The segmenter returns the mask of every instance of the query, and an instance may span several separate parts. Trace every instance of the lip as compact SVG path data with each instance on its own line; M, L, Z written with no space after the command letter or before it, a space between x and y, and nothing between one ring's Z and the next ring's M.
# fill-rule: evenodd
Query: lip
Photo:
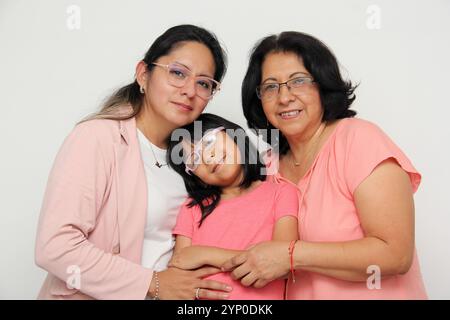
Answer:
M226 155L224 155L223 158L214 165L211 171L211 173L215 173L224 163L224 158L225 160Z
M286 120L294 119L298 117L302 112L304 110L300 109L293 109L289 110L285 110L281 112L278 113L278 115L281 119ZM287 113L292 112L294 111L298 111L299 112L293 115L282 116L283 113Z
M191 106L183 103L173 101L171 102L182 110L185 111L191 111L194 109Z

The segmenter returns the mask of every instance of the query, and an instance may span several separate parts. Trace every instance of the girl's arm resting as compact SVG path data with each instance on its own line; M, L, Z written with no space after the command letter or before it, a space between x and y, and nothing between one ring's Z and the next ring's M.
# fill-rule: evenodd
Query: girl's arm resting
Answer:
M174 248L173 255L175 255L182 251L182 249L187 248L185 247L190 247L192 242L191 238L186 236L181 235L177 235L176 238L175 246Z
M240 253L245 252L242 250L234 250L208 246L191 246L191 239L184 236L178 235L174 252L174 254L168 266L176 267L187 270L193 270L206 265L220 268L224 263ZM298 239L298 234L297 219L292 216L284 216L277 221L274 228L273 237L274 240L284 240L286 241Z
M298 232L298 219L294 216L287 215L278 219L275 224L272 237L272 241L259 244L254 247L260 248L266 245L277 244L276 254L274 254L269 257L259 256L261 260L266 260L260 265L262 266L258 273L261 274L265 278L269 278L273 280L279 278L287 278L290 270L290 263L289 248L291 241L298 240L299 233ZM258 280L256 276L256 272L244 276L241 280L241 283L245 286L255 285ZM267 263L278 265L272 269L265 269L264 265ZM274 268L278 270L276 274L272 273ZM259 287L260 283L259 283L255 287Z
M273 233L272 239L276 241L290 241L299 239L298 224L298 219L293 216L285 216L279 219L278 219L275 225Z
M181 249L176 252L169 263L169 267L175 267L187 270L193 270L206 265L210 266L219 267L226 261L230 259L236 255L244 251L236 250L224 249L216 247L204 246L189 246Z

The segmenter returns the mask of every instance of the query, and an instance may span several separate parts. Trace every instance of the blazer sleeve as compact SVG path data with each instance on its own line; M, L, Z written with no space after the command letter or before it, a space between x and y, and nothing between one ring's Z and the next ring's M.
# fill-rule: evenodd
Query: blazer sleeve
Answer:
M108 253L96 246L88 240L88 236L95 228L97 216L103 203L109 178L108 169L99 143L93 131L92 124L86 122L76 126L72 132L65 140L56 158L50 174L43 202L36 240L35 255L36 264L66 283L76 269L79 276L79 291L96 299L145 299L152 277L152 270L143 267L119 256Z

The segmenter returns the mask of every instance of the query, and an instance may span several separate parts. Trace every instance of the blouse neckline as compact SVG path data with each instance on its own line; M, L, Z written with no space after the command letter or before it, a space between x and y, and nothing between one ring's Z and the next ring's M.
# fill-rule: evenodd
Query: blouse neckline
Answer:
M280 170L278 169L276 174L276 178L280 179L286 182L288 182L297 187L304 183L308 180L307 178L311 173L316 165L320 157L325 151L329 146L333 140L341 126L346 120L348 118L343 118L345 119L340 119L333 131L329 136L315 157L313 162L310 167L306 172L303 177L299 180L297 184L294 183L280 174Z

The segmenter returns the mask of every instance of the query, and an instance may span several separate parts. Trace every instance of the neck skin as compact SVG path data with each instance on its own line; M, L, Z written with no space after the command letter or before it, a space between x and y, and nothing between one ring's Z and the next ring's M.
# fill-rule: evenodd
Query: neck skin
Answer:
M240 195L242 191L241 188L242 187L227 187L229 188L224 188L222 189L221 198L224 199L228 199L236 197Z
M176 129L178 126L174 124L169 122L154 112L153 108L149 107L145 101L140 113L136 117L136 123L137 127L145 136L151 143L158 147L162 149L167 149L168 146L166 142L172 131Z
M237 180L231 185L227 187L222 188L221 198L224 199L230 199L244 194L252 190L258 186L263 182L259 181L255 181L251 184L249 188L245 189L243 189L239 186L243 179L243 173L242 171Z
M309 152L311 152L311 148L314 144L318 143L317 139L319 139L322 134L324 129L321 127L325 124L322 121L310 129L304 134L298 136L294 136L286 137L288 143L293 157L294 157L295 161L300 162L306 157L307 157Z

